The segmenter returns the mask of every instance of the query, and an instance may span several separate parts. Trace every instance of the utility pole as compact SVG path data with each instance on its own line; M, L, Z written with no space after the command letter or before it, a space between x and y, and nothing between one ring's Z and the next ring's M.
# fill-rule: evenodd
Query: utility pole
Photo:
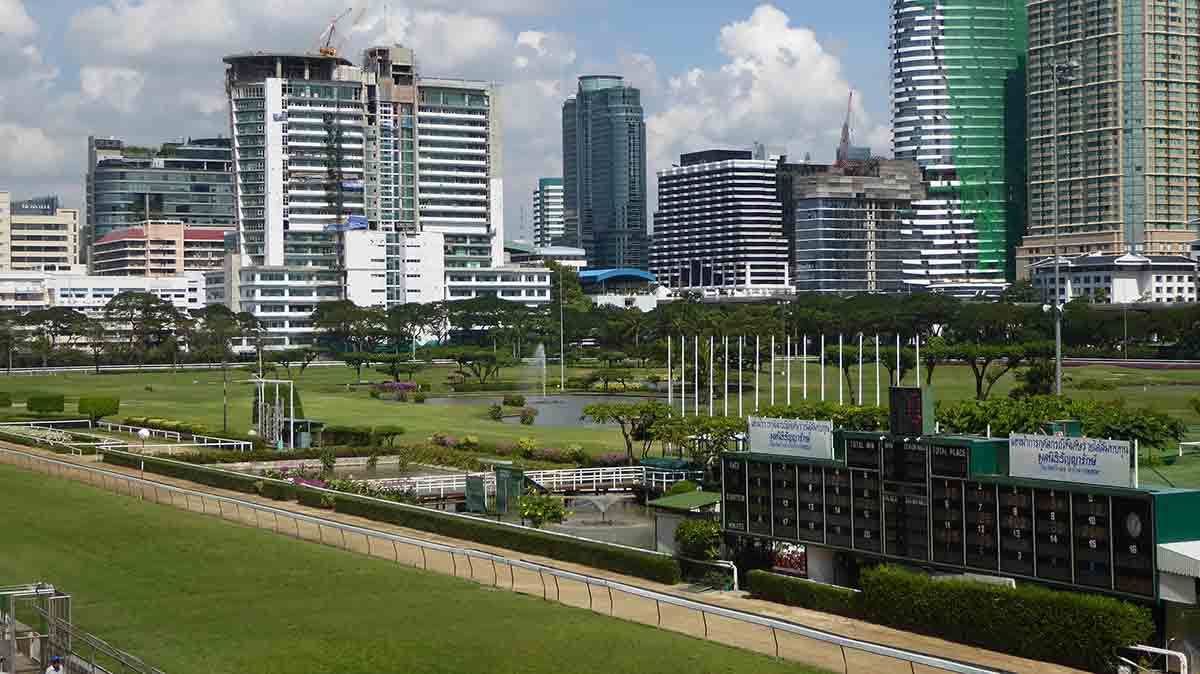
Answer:
M1078 61L1073 60L1066 63L1052 63L1054 75L1053 115L1054 119L1053 129L1054 167L1054 226L1053 230L1054 280L1054 292L1051 308L1054 314L1055 328L1055 395L1062 396L1062 314L1063 308L1060 269L1059 238L1060 220L1060 197L1058 187L1060 182L1059 123L1057 103L1062 85L1072 82L1076 79L1075 74L1081 67Z

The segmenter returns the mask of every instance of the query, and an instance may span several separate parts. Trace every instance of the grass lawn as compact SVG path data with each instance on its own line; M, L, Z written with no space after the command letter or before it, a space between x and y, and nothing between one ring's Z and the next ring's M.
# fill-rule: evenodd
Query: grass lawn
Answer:
M171 674L223 672L292 673L402 672L665 672L815 672L801 666L608 617L265 532L5 466L0 468L0 529L0 585L46 580L72 595L75 623Z
M503 397L501 393L479 394L478 405L413 404L369 398L365 386L353 391L346 387L355 380L354 370L343 366L310 367L298 381L307 417L332 424L353 425L396 424L407 428L410 438L427 437L436 431L453 435L474 434L486 442L511 442L521 437L532 437L542 446L559 448L576 442L594 453L624 450L619 430L585 425L572 427L526 426L491 421L486 415L487 406ZM218 430L222 423L222 374L218 371L187 370L176 373L165 372L100 375L77 373L30 377L13 377L0 384L0 391L10 391L17 402L33 391L64 393L68 398L67 409L73 412L78 395L88 393L117 395L122 398L121 416L153 416L201 423ZM1100 366L1067 368L1066 394L1076 398L1124 399L1133 405L1152 407L1178 417L1191 427L1190 439L1200 438L1200 417L1188 405L1189 398L1200 394L1200 370L1153 370ZM936 368L933 384L938 400L953 401L974 397L974 378L967 366L943 365ZM244 432L249 429L253 386L241 382L251 377L247 371L230 370L229 423L232 430ZM451 368L441 367L421 371L417 380L442 392ZM540 382L540 370L529 365L504 371L504 380ZM863 372L864 403L875 402L875 367L868 363ZM802 400L804 393L802 367L797 363L791 368L792 401ZM830 366L826 370L825 395L828 400L838 401L838 371ZM775 377L775 403L787 400L787 376L781 365ZM808 367L808 398L820 399L819 367ZM771 400L769 371L760 375L759 403L766 406ZM1014 385L1011 374L1000 380L991 395L1004 397ZM1077 387L1082 382L1107 382L1117 386L1111 390L1084 390ZM753 390L743 393L744 411L754 410ZM887 403L887 371L881 371L881 402ZM388 377L364 368L364 378L380 382ZM637 371L639 379L653 372L665 377L665 369ZM701 384L702 410L707 408L706 383ZM852 401L849 385L843 387L844 400ZM904 383L909 386L916 380L911 372ZM572 369L567 376L582 374L586 370ZM732 396L729 409L736 410L737 400ZM716 383L719 387L723 372L718 369ZM716 407L719 413L725 405L718 399ZM549 373L552 381L557 381L557 371ZM753 381L753 373L744 374L748 382ZM857 371L852 382L857 391Z

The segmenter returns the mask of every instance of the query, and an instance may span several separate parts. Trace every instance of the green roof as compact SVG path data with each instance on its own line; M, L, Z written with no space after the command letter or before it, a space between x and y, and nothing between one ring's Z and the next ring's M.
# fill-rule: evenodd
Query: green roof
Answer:
M681 511L691 511L703 507L716 505L720 500L720 494L716 492L695 491L663 497L649 502L648 505L652 507Z

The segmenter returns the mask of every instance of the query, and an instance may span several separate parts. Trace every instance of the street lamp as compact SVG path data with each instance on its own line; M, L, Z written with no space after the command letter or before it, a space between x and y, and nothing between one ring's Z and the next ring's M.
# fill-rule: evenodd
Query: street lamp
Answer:
M1053 234L1054 282L1055 354L1055 395L1062 396L1062 320L1061 279L1059 275L1060 259L1059 250L1060 204L1061 200L1057 190L1061 179L1059 172L1059 121L1057 111L1057 104L1061 86L1073 82L1081 66L1078 61L1072 60L1066 63L1051 63L1055 78L1053 102L1053 112L1054 124L1053 128L1054 166L1054 225Z

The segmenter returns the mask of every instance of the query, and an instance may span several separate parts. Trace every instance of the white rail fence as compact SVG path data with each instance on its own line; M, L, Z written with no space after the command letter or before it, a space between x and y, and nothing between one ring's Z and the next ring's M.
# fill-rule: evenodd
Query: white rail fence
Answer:
M599 577L569 571L530 561L371 529L232 497L220 496L0 446L0 461L43 473L85 482L114 492L166 504L405 565L443 573L508 590L721 643L848 674L892 674L939 671L967 674L999 674L1000 670L860 640L755 613L732 609Z
M609 491L628 490L640 485L664 490L680 480L697 478L698 473L691 471L667 471L638 466L531 471L526 471L523 475L551 491ZM483 477L486 490L494 491L496 484L495 473L481 473L423 476L407 478L390 478L365 481L374 486L407 491L420 496L434 496L443 497L465 493L467 477Z
M0 431L34 441L38 444L65 449L74 454L82 454L87 451L108 449L144 452L149 451L172 453L194 449L228 449L245 453L254 449L251 442L199 435L100 421L93 425L91 420L72 420L10 422L0 423ZM133 442L86 432L75 428L102 430L106 432L137 436L145 431L147 439L157 438L168 441L172 444Z

